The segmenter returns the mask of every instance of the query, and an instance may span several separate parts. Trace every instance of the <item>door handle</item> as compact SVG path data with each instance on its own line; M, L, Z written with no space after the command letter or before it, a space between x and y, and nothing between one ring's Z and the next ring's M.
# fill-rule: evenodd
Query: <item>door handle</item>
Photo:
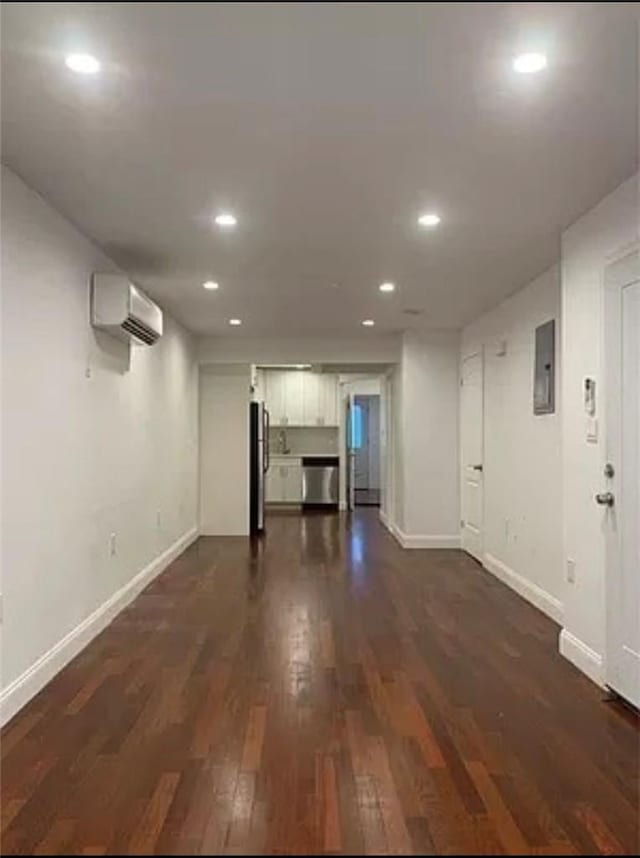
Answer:
M270 466L270 450L269 445L270 423L270 415L267 409L263 407L263 471L266 475Z
M597 504L612 507L614 506L615 500L613 493L609 492L599 493L595 495L595 500Z
M472 465L473 470L475 470L481 472L483 471L483 466L482 464Z

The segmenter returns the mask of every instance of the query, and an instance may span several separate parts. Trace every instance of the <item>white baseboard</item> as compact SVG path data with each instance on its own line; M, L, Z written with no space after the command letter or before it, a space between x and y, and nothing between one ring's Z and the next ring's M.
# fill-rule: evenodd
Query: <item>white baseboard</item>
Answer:
M604 667L603 658L586 644L566 629L562 628L559 639L559 649L560 653L599 686L604 686Z
M483 566L496 577L552 619L561 625L563 621L563 605L559 600L537 585L519 574L490 553L485 553L483 559Z
M407 549L460 549L460 537L458 534L444 535L419 535L407 534L398 530L398 538L402 546Z
M395 523L391 521L387 515L380 511L380 519L383 524L396 539L403 548L408 549L456 549L460 548L460 537L458 534L448 535L412 535L404 533Z
M198 538L198 528L193 528L177 540L166 550L152 561L133 578L42 656L22 674L3 690L0 696L0 724L4 725L101 632L105 629L125 607L154 579L191 544Z

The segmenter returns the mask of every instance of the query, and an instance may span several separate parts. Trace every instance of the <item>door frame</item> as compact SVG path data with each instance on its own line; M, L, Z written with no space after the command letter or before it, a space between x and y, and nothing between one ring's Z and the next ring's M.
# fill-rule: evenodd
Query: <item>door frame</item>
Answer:
M363 418L362 422L366 443L361 445L358 449L354 451L354 492L358 490L358 486L359 468L362 464L362 458L366 459L365 465L367 481L367 489L369 480L370 466L369 431L369 395L355 394L353 398L353 407L360 407ZM362 454L359 457L358 453Z
M460 512L459 517L460 525L459 529L460 539L460 545L463 549L463 541L464 527L463 523L464 483L465 478L464 467L464 436L462 418L463 376L463 369L465 361L475 357L479 357L482 371L481 398L481 426L482 436L481 440L482 462L484 469L485 456L485 347L482 343L476 348L461 355L459 370L459 400L458 404L459 422L459 492L460 502L459 506ZM482 526L480 536L481 546L480 557L478 558L468 552L465 552L482 564L484 561L485 530L484 526L485 518L484 512L485 508L485 484L486 474L483 469L481 486L482 498Z
M604 391L603 421L604 425L601 464L602 471L615 448L621 452L622 416L621 412L622 354L620 333L622 326L622 290L638 280L639 270L640 242L634 242L607 258L602 277L602 345L602 376ZM605 579L604 584L605 606L605 645L603 657L604 683L616 691L617 682L613 666L614 656L621 644L616 631L619 618L619 600L611 585L620 571L621 558L620 553L621 532L618 528L615 505L610 512L612 519L605 534ZM617 462L618 471L622 470L622 462ZM611 382L612 378L617 380L615 389Z
M347 392L344 401L345 448L345 496L346 510L352 513L355 509L355 451L351 448L352 419L353 409L355 402L355 395L351 392Z

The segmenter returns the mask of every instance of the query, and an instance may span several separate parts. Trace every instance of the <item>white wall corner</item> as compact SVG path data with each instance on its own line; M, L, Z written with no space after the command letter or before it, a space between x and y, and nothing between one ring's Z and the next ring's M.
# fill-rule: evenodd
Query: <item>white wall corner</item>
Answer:
M381 522L400 544L402 544L400 535L400 531L396 524L392 520L386 513L380 510L379 515Z
M559 638L559 650L562 655L600 687L605 687L603 658L586 644L566 629L562 628Z
M389 518L384 512L380 511L380 519L382 523L396 539L403 548L408 549L460 549L460 538L459 534L446 535L420 535L406 534L393 522Z
M564 611L562 602L540 587L527 579L508 566L490 553L485 553L483 557L483 564L484 568L556 622L562 626Z
M0 725L4 725L21 709L101 632L159 575L199 537L199 530L195 527L187 532L153 560L132 579L43 655L23 673L0 693Z

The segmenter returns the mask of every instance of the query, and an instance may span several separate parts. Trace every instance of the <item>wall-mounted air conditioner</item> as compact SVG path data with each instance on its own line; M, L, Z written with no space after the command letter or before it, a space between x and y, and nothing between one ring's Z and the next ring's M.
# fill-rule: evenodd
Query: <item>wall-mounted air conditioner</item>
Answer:
M95 273L92 278L91 301L91 322L94 327L105 331L123 341L153 345L163 334L163 314L161 309L123 275L102 273Z

